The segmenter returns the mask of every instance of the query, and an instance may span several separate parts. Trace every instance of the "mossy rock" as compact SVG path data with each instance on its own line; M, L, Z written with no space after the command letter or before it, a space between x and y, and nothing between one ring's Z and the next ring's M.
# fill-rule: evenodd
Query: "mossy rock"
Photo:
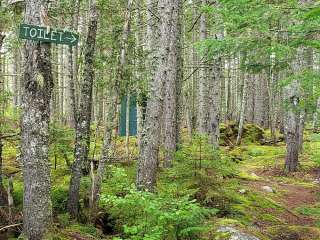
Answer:
M220 145L222 146L226 146L235 145L238 133L238 126L239 125L234 122L228 122L230 123L220 125ZM264 130L258 126L253 124L245 124L244 126L242 139L242 143L248 144L249 143L260 143L264 138Z
M295 226L274 226L276 227L271 227L267 229L268 235L270 235L271 239L272 240L319 240L320 238L320 229L316 228L309 227Z

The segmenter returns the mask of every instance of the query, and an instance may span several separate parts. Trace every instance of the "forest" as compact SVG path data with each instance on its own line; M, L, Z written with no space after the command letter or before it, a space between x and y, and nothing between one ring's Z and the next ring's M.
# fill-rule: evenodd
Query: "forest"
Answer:
M0 0L0 239L55 240L320 240L320 1L316 0Z

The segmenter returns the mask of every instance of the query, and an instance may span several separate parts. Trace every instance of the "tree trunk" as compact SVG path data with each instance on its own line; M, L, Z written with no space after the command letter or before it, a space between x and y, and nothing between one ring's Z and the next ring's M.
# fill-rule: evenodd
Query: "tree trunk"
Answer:
M108 102L107 111L107 117L106 121L107 123L105 132L104 141L101 157L98 168L97 173L92 181L92 185L90 202L91 214L92 218L97 209L97 205L99 200L99 195L101 190L101 186L107 163L109 158L112 144L112 132L117 122L116 113L117 115L117 100L119 96L119 82L124 76L124 68L126 63L127 47L130 28L131 18L131 11L133 0L128 0L125 21L123 29L121 48L119 62L118 74L113 86L110 92L110 98ZM129 116L128 118L130 107L130 94L128 91L127 100L127 107L126 111L127 119L126 126L127 144L127 150L129 147L129 143L128 138L129 132ZM129 151L127 151L127 155L129 155Z
M75 62L77 62L77 58L76 47L73 47L69 46L68 49L68 67L67 65L68 73L69 78L68 76L69 84L68 84L70 103L70 117L69 122L72 127L76 126L77 113L77 109L78 103L77 105L76 90L76 83L77 69L74 68L76 67L74 63ZM71 29L76 30L77 30L78 26L78 21L77 21L79 13L80 2L77 0L76 3L74 10L73 9L71 24Z
M50 102L53 85L53 77L52 73L50 44L31 41L26 41L24 48L25 52L25 68L23 78L24 90L22 104L23 112L21 122L21 156L23 172L24 186L23 213L23 220L24 232L28 239L37 240L42 239L47 227L51 220L52 213L50 195L51 184L50 177L50 164L48 159L49 139ZM47 13L47 5L44 1L30 0L26 0L25 23L35 25L44 25L43 16L46 17Z
M137 178L136 183L138 189L143 189L153 191L156 183L156 178L159 161L159 152L160 138L161 130L160 132L162 113L165 82L168 78L168 68L170 45L171 40L170 38L171 30L173 26L171 17L174 9L172 1L166 0L159 0L158 4L160 23L159 22L160 30L160 42L161 44L158 49L159 60L155 70L154 75L151 75L150 97L148 103L145 124L145 129L142 141L138 165ZM148 8L152 7L152 1L150 1L148 7ZM154 34L150 41L153 41L156 34Z
M209 90L208 83L208 72L206 67L203 63L200 67L199 91L198 98L199 96L198 102L199 100L198 125L198 130L200 134L204 134L207 135L208 133L208 127L209 117L208 104L209 100L208 95L209 95L208 88ZM207 22L206 15L203 11L200 20L200 41L203 41L207 39ZM202 6L204 6L207 4L207 0L201 0Z
M287 152L284 171L287 173L296 171L298 167L299 161L299 130L300 116L298 108L299 102L299 93L298 91L299 85L297 81L294 81L288 86L284 89L284 95L286 98L286 109L284 123L285 136L286 140L287 148Z
M240 145L243 132L244 123L245 119L245 115L247 103L248 82L247 75L245 72L241 74L243 79L242 97L241 104L240 116L239 121L238 134L236 142L236 145Z
M181 62L180 60L181 56L180 45L181 34L180 17L181 9L182 5L180 0L173 0L172 7L171 26L170 35L170 39L167 74L167 78L165 81L165 89L164 112L164 133L165 137L164 142L165 153L164 162L164 167L171 167L174 154L177 149L178 131L178 104L179 106L178 98L180 71L179 73Z
M3 184L2 166L3 162L2 155L3 145L1 137L1 134L0 136L0 207L8 205L7 204L7 194ZM1 74L1 70L0 72Z
M70 182L68 204L68 211L73 218L77 218L79 211L79 200L80 182L83 170L88 171L89 167L88 158L88 154L90 147L90 128L91 120L92 98L92 94L94 78L94 58L97 32L98 14L96 0L92 0L89 11L90 19L88 23L88 31L85 46L85 62L83 80L81 92L81 100L78 114L76 122L76 137L75 156L75 160L72 166L72 173Z
M64 45L60 45L62 46L59 46L60 51L59 62L60 67L59 74L59 106L59 119L61 124L64 124L65 122L65 110L64 106L65 98L65 77L64 56L65 52L64 49Z
M2 167L3 161L2 157L3 143L1 138L2 133L0 131L0 207L3 206L5 206L7 202L7 196L6 191L3 185L3 178ZM2 49L2 44L5 37L5 35L0 32L0 53ZM1 74L2 72L2 67L1 62L2 64L1 54L0 57L0 88L3 82ZM0 107L1 105L0 112L0 119L1 123L3 120L2 118L4 117L2 113L3 113L3 109L4 107L2 102L0 102Z
M313 115L313 121L312 125L313 131L316 131L319 126L318 123L319 121L318 120L320 108L320 98L318 98L316 106L316 109Z
M115 126L116 102L117 97L116 94L112 93L115 90L111 90L111 96L108 102L107 111L107 117L106 121L107 123L105 132L104 137L104 141L101 156L101 158L99 162L98 169L96 174L92 180L91 196L90 200L91 216L92 220L97 210L98 202L100 197L101 187L102 181L105 173L106 167L107 164L110 157L110 153L112 148L112 132Z
M220 57L219 58L214 60L211 67L211 71L212 78L210 82L210 86L209 91L210 91L209 100L209 115L210 119L209 128L209 143L215 146L215 147L219 147L220 129L219 130L220 118L220 102L221 98L220 94L221 88L221 83L222 61Z

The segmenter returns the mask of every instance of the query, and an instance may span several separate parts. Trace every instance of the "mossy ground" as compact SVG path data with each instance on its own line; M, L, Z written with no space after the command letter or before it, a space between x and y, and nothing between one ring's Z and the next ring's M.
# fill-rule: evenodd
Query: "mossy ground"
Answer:
M284 143L279 143L275 146L263 146L256 142L245 143L241 146L231 150L227 147L222 147L222 154L236 162L236 170L233 176L224 179L223 191L217 191L215 186L211 185L214 181L206 181L206 203L215 204L222 210L217 217L208 220L208 224L212 230L203 239L218 239L214 229L220 226L234 226L258 237L262 240L320 240L320 220L319 185L315 181L319 176L318 168L320 161L320 135L306 132L304 148L304 153L300 156L301 164L298 172L290 175L284 175L282 170L286 151ZM65 213L70 171L63 158L57 157L56 169L52 168L52 194L53 206L55 214L53 226L48 239L113 239L110 235L103 235L101 231L92 225L76 223L70 220L68 214ZM21 210L23 191L22 178L19 169L19 164L16 160L17 148L17 142L7 142L4 151L5 174L15 173L14 184L14 199L17 211ZM132 159L130 163L120 164L123 168L123 172L118 170L114 172L111 166L106 174L113 173L114 177L103 185L103 193L121 192L122 188L134 183L135 175L135 164ZM166 188L166 182L173 180L161 169L159 181L159 191ZM124 138L118 138L116 147L118 156L124 156L126 152L124 145ZM92 144L91 155L97 156L101 148L101 136L99 136L95 144ZM84 177L82 183L82 195L85 200L90 184L90 178ZM136 139L130 138L131 159L137 158ZM275 193L267 193L262 190L262 186L269 186L275 189ZM54 155L51 160L54 164ZM82 206L87 203L81 202Z
M300 167L298 172L288 175L283 175L283 167L285 155L285 147L284 143L280 143L275 146L263 146L255 144L251 144L234 149L231 154L237 153L241 155L242 161L239 162L240 171L239 176L241 179L239 183L239 188L244 188L246 191L242 198L247 199L234 207L244 214L233 217L243 224L243 227L251 230L258 235L262 233L262 239L280 240L316 240L320 239L320 232L317 228L320 222L319 193L320 188L316 180L319 178L319 174L317 162L318 150L320 147L319 135L306 132L305 138L304 151L300 158ZM262 190L262 186L269 186L274 189L275 193L267 193Z

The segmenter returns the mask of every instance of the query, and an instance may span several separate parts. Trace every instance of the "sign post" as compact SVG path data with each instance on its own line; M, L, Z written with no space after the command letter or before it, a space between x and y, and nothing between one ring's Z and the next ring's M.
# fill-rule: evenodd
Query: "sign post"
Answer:
M44 27L31 25L27 24L21 24L20 26L19 33L19 37L22 39L52 43L72 46L76 46L78 44L79 40L79 35L73 32L56 29L52 29Z

